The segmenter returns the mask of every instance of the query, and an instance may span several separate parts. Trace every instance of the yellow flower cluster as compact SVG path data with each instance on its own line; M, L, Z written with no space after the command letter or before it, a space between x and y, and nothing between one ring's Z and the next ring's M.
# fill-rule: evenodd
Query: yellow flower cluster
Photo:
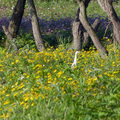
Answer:
M90 51L82 51L82 52L78 54L78 63L76 67L72 71L71 67L70 67L73 61L75 51L70 50L66 51L65 51L64 47L60 46L60 47L53 51L50 48L46 51L40 52L30 51L26 53L22 51L14 57L11 53L6 55L4 50L0 55L4 57L0 60L0 83L1 81L0 90L0 104L1 102L0 109L0 117L8 118L12 113L10 109L14 109L14 107L21 106L25 108L23 109L28 109L35 106L39 100L43 100L48 98L52 96L52 97L55 101L59 101L59 96L71 95L71 97L75 99L76 97L80 95L80 89L82 85L86 86L85 91L92 91L94 97L97 96L99 90L101 90L101 94L103 94L103 90L105 89L105 85L100 81L104 80L103 81L113 80L118 81L120 80L120 75L119 77L120 71L119 72L120 62L120 55L119 57L120 52L112 46L108 46L107 48L110 54L109 56L104 59L101 58L98 51L94 49L90 48ZM7 114L2 114L5 112Z

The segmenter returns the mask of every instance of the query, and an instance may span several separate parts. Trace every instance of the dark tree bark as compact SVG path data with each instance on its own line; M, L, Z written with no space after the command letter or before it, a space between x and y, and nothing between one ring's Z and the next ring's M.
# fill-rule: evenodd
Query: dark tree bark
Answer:
M84 43L84 48L88 47L89 45L89 41L90 43L89 38L89 34L86 32L85 31L83 26L82 23L81 23L79 18L80 8L78 8L78 9L75 20L73 21L72 26L73 40L73 48L77 50L77 51L81 51L82 49L82 43ZM97 30L97 29L99 25L99 23L100 23L98 19L96 19L93 24L92 27L96 32Z
M78 4L79 4L80 10L79 18L82 24L87 31L91 38L96 48L97 48L103 58L105 55L108 55L108 52L107 51L103 46L100 41L95 32L88 22L86 13L86 9L88 5L88 3L91 1L89 0L77 0Z
M21 21L23 16L25 5L26 0L18 0L13 12L10 22L8 28L8 30L13 37L17 37L16 36L18 32Z
M17 45L13 42L13 38L15 38L18 32L21 21L24 11L25 4L26 0L18 0L14 9L13 12L9 25L8 28L8 30L5 25L2 26L4 31L4 32L9 40L10 40L11 44L10 47L13 43L15 48L17 51ZM6 46L8 43L8 41L6 41Z
M83 36L84 34L84 41L83 39L84 47L84 48L89 47L90 39L89 41L89 36L88 32L84 32ZM92 25L92 29L93 28L96 33L98 28L98 27L100 23L99 19L96 19Z
M100 6L106 13L111 21L112 21L113 25L113 30L114 36L116 41L117 39L117 41L120 45L120 20L117 15L113 7L112 3L115 1L118 1L116 0L97 0Z
M45 48L43 41L41 37L40 32L39 24L36 11L35 7L34 2L33 0L27 0L27 2L28 4L31 17L32 27L33 32L33 36L34 36L38 51L40 52L41 51Z

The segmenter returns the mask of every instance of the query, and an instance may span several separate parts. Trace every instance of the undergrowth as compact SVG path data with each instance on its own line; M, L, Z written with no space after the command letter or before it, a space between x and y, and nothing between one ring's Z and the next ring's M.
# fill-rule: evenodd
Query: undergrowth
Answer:
M18 53L12 53L6 54L6 51L1 49L0 56L0 110L0 115L1 119L12 120L18 119L21 120L41 119L56 120L67 119L71 120L74 119L78 120L79 119L113 119L111 118L118 119L120 116L120 109L119 105L120 101L120 55L119 48L112 44L106 47L109 52L109 56L104 59L100 57L99 52L94 49L95 48L90 48L90 51L86 51L82 50L82 52L78 54L78 64L72 70L71 67L75 51L71 50L66 51L64 47L60 45L58 49L57 47L54 51L52 47L42 52L36 52L35 49L30 50L28 49L20 49Z
M100 8L96 2L91 2L87 10L89 16L88 17L89 22L92 23L97 18L99 18L101 25L98 30L99 32L97 33L101 41L108 50L109 54L105 59L101 58L99 52L92 46L87 50L83 50L78 54L77 65L72 70L71 66L74 59L75 50L68 49L70 45L72 40L71 23L74 17L77 10L77 4L72 2L72 0L68 2L60 1L62 2L38 2L38 0L35 0L35 3L40 22L41 32L42 37L47 49L41 52L38 52L32 35L30 19L28 15L29 13L27 5L26 4L25 14L22 21L18 37L14 39L19 49L18 53L13 50L8 51L4 46L6 38L4 34L1 26L5 24L7 25L10 19L15 3L15 1L1 0L0 12L1 16L0 23L0 37L1 41L0 48L0 120L68 120L83 120L100 119L104 120L109 119L120 119L120 53L119 46L115 44L112 44L111 26L107 29L108 24L110 24L104 12ZM119 14L119 5L115 4L115 8ZM106 29L106 33L104 33Z

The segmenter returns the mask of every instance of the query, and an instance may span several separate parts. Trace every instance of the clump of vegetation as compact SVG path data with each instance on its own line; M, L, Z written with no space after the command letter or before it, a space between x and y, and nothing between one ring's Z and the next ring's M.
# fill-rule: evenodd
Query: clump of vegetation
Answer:
M17 55L11 53L7 54L5 50L1 50L0 55L1 58L0 63L0 83L1 81L0 90L0 104L0 117L5 119L30 119L28 118L35 119L78 119L88 118L92 119L109 118L116 118L116 119L120 117L119 109L120 95L120 72L119 68L120 64L120 56L119 49L110 44L107 48L110 54L106 59L102 59L99 54L100 53L93 48L90 48L90 51L82 51L78 56L78 62L77 66L73 69L71 69L71 65L73 61L73 56L75 51L70 50L66 51L64 47L60 46L56 49L50 48L45 51L41 52L36 52L33 48L32 50L26 49L21 49Z
M17 45L19 49L18 54L16 51L12 50L7 53L8 50L4 48L6 38L1 27L3 24L7 24L10 20L9 16L12 11L13 6L7 6L8 2L7 0L3 0L1 8L0 13L2 13L2 18L0 18L0 40L1 38L0 49L0 119L12 120L17 119L19 120L24 119L51 119L49 120L56 119L60 120L63 119L70 119L68 120L77 119L120 119L120 109L119 105L120 101L120 56L119 47L115 42L113 45L112 36L112 29L111 24L107 18L103 16L104 14L102 10L100 15L99 8L95 10L93 15L89 9L94 8L97 3L93 4L91 2L88 8L89 19L89 23L92 24L96 18L99 18L101 23L97 33L101 40L101 41L108 50L109 54L105 59L101 58L99 53L92 44L90 48L86 50L83 49L78 55L77 61L78 61L77 65L72 70L71 67L74 58L75 50L67 49L72 40L71 23L75 16L77 10L76 3L70 1L66 3L62 1L60 2L39 2L35 0L39 17L41 31L42 37L45 43L47 49L41 52L37 52L31 29L31 23L29 17L30 16L26 16L28 8L26 8L24 17L22 21L18 37L13 40ZM16 1L10 1L11 3ZM116 8L120 7L116 5Z

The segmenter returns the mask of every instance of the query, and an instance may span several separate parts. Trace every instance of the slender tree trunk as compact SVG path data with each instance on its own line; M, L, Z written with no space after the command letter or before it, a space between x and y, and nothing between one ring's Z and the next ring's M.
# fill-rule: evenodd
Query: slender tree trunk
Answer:
M80 21L79 18L79 16L80 8L78 8L77 14L75 19L72 24L72 28L73 40L73 48L77 50L77 51L81 51L82 49L83 35L83 30L84 30L83 26Z
M14 37L13 39L13 37L6 27L3 25L2 27L6 36L7 36L7 39L8 37L10 41L10 45L8 49L8 50L7 54L12 46L13 46L16 52L18 52L17 46L16 43L13 42ZM8 43L7 42L7 44L8 44Z
M24 11L25 4L26 0L18 0L14 9L10 22L8 28L4 25L2 27L4 31L4 32L9 40L10 40L11 44L10 42L11 45L9 46L13 45L15 48L15 50L17 50L17 46L13 41L13 40L16 36L18 32L19 28L22 18ZM6 47L8 45L8 41L6 39Z
M89 38L89 34L86 32L85 31L83 26L79 18L80 9L79 7L76 15L76 18L74 20L72 24L72 28L73 40L73 48L77 50L77 51L81 51L82 49L82 43L84 43L84 48L89 46L89 41L90 43ZM96 32L99 25L100 22L97 18L92 25L92 27Z
M97 0L100 6L106 13L111 21L112 21L113 25L113 30L114 36L118 43L120 44L120 20L117 15L114 9L112 4L113 0Z
M43 50L45 47L43 41L41 37L40 32L39 24L36 11L35 7L34 2L33 0L27 0L28 4L31 17L32 27L33 32L33 36L34 36L37 47L39 52Z
M8 30L13 37L17 37L16 36L18 32L19 28L22 18L24 12L25 4L26 0L18 0L13 12L10 22L8 28Z
M83 27L81 23L79 22L74 21L72 26L73 40L73 48L77 50L77 51L81 51L82 49L83 35L83 28L82 30Z
M89 47L90 39L89 41L89 36L88 32L84 32L84 38L83 42L84 44L84 48ZM99 19L96 19L92 25L92 27L94 30L96 32L98 28L100 22Z
M107 51L103 46L99 40L99 39L93 29L88 22L86 13L86 9L88 4L86 6L85 1L83 1L77 0L78 3L80 8L80 12L79 17L81 18L79 18L84 27L87 31L91 38L94 44L98 50L101 54L102 58L103 57L106 55L108 55L108 52ZM90 3L90 0L89 1Z

